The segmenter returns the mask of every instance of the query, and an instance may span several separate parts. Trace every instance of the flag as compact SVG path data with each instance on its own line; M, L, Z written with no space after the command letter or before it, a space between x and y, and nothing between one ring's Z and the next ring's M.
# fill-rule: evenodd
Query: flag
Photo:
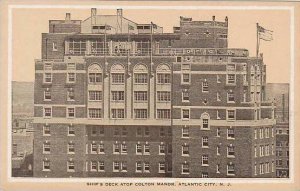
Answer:
M269 41L273 40L273 31L269 30L268 30L258 25L257 27L259 38L260 39L267 41Z
M134 30L134 26L133 26L129 24L128 25L128 30Z
M153 29L157 29L157 25L152 22L151 23L151 24L153 28Z

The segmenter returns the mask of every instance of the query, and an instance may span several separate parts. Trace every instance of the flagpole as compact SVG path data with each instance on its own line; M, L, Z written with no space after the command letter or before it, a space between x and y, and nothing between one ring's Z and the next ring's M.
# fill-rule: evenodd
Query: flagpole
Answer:
M105 38L107 38L106 33L107 32L106 29L107 25L106 27L106 23L105 22L105 27L104 40L104 61L106 64L106 43L107 39Z
M129 22L128 24L128 40L127 38L128 43L128 47L126 48L128 48L127 53L127 60L129 64L129 58L130 50L129 46L130 48L130 40L129 27Z
M258 59L259 49L260 44L259 31L259 23L256 23L257 27L257 41L256 52L256 56Z
M152 48L153 34L153 22L151 22L151 29L150 42L150 63L152 63Z

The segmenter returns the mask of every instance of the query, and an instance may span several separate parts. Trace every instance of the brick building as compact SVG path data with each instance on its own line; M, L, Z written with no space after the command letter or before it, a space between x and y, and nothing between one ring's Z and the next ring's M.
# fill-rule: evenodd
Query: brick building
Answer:
M180 26L174 28L174 33L163 33L163 28L153 24L139 24L125 18L121 9L117 10L117 15L97 15L97 10L92 8L90 17L83 21L71 20L71 15L67 13L65 20L49 20L49 33L42 34L42 59L35 62L34 135L34 177L201 177L205 178L232 177L275 177L275 169L274 104L265 100L266 69L262 56L258 58L249 57L247 49L228 49L228 18L223 22L216 21L214 16L211 21L193 21L192 18L180 17Z

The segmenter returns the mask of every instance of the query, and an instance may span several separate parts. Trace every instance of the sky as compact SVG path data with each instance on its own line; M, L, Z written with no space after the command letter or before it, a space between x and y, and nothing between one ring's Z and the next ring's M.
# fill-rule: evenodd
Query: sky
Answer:
M123 9L123 16L138 23L148 23L153 22L164 28L164 32L172 32L173 26L179 26L179 16L191 17L195 20L211 20L214 14L217 21L223 21L227 15L229 19L229 23L228 48L245 48L249 50L251 56L255 56L256 52L256 22L265 28L273 31L273 41L261 41L260 52L264 54L264 62L267 66L267 83L288 83L290 79L290 12L287 10L149 10L145 9L139 10ZM23 8L21 9L13 9L13 81L34 81L34 59L41 59L41 33L48 33L48 20L65 19L65 13L71 13L71 19L84 20L90 16L90 9L77 9L67 8L59 9L55 8L39 9ZM108 9L101 9L97 8L97 14L116 14L116 10Z

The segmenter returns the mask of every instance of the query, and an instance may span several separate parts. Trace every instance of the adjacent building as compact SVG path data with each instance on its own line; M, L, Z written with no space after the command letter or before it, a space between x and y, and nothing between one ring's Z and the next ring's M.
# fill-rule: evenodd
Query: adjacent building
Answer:
M34 120L34 166L33 173L35 177L195 177L203 178L246 177L268 178L275 177L275 134L274 103L266 101L266 68L262 57L249 57L248 50L228 48L228 18L217 22L214 16L211 21L193 21L192 18L180 17L180 25L175 27L173 33L164 33L163 28L154 23L146 24L139 24L123 17L123 11L119 8L116 15L98 15L96 9L92 9L90 17L84 20L72 20L71 15L67 12L65 20L49 20L49 33L42 33L42 58L35 61Z

